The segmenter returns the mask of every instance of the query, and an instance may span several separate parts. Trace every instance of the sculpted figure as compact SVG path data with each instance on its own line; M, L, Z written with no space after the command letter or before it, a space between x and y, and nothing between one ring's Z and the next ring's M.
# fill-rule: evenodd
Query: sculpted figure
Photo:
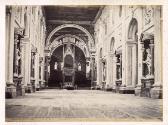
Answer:
M151 68L152 58L150 53L150 49L146 49L146 55L147 53L146 58L145 62L144 60L143 62L147 65L148 71L148 75L151 75Z

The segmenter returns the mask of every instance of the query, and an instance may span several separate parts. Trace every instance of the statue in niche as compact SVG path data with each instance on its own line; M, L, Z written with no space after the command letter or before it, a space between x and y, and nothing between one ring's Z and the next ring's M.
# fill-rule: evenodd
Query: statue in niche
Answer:
M58 64L59 63L55 62L54 69L57 70L58 68Z
M61 64L61 70L63 70L64 65L62 61Z
M103 81L107 80L106 79L106 66L107 65L103 64Z
M81 65L82 64L78 63L78 71L81 71Z
M117 72L117 78L118 80L121 79L121 56L122 55L118 54L116 56L116 60L117 66L116 64Z
M150 49L148 48L144 50L144 55L143 53L144 62L143 60L144 66L144 76L147 77L145 76L150 76L151 74L151 67L152 61L152 57L150 53Z

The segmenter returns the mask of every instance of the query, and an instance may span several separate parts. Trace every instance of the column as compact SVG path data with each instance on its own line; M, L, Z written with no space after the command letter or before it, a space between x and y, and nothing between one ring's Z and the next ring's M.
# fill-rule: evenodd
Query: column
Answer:
M35 81L36 75L35 77L36 74L35 72L36 68L35 70L36 66L35 68L36 64L35 65L36 61L36 52L37 52L35 47L33 47L31 53L31 82L32 92L33 92L37 91L35 89Z
M141 94L141 86L142 84L141 79L143 75L143 63L142 62L143 58L143 54L141 53L143 53L145 49L144 50L144 46L142 43L138 45L141 47L137 48L141 51L138 52L138 83L135 88L135 96L140 96Z
M92 57L91 60L89 60L91 59L86 57L86 77L89 81L90 79L90 77L92 70L90 67L92 67ZM91 71L91 72L90 73L90 71Z
M109 80L108 80L110 87L111 91L113 89L114 81L114 72L113 74L114 70L114 53L110 53L109 58L109 68L106 70L109 70L108 74L109 72L108 76L109 74Z
M30 80L30 77L29 79L30 75L30 71L29 66L30 68L30 63L29 58L32 56L29 56L30 54L29 48L30 50L29 46L30 42L29 38L25 37L27 38L23 37L25 38L22 38L22 68L23 66L22 71L22 76L24 76L22 82L23 80L23 85L25 89L25 92L28 92L28 86L30 86L30 82L29 84ZM25 68L26 67L28 68Z
M95 75L94 77L95 66L94 68L95 61L94 57L91 56L91 58L90 69L92 69L91 72L91 89L93 89L95 82L94 84L94 79Z
M26 73L25 75L26 70L25 72L26 68L25 69L26 66L25 65L26 61L25 63L26 58L25 53L26 48L25 44L27 43L24 43L24 38L22 38L21 41L21 47L20 45L21 49L21 74L22 78L21 89L21 95L25 95L25 91L26 81Z
M6 50L8 51L7 54L6 59L7 57L7 68L8 66L6 73L6 98L12 98L16 97L16 86L14 85L13 78L13 61L14 55L13 57L14 49L14 8L7 8L7 22L6 24L8 25L6 31L8 31L6 35L8 35L5 37L9 39L6 39L7 44L8 43L6 47L7 47Z
M38 90L39 90L39 49L37 54L36 52L35 59L35 91Z

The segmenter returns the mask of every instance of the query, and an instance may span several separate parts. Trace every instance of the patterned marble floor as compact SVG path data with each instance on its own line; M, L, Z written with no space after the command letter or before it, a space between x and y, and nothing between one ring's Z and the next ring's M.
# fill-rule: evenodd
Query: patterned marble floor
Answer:
M162 99L154 99L143 97L138 97L131 94L120 94L116 93L97 90L65 90L47 89L45 90L39 91L35 93L27 94L23 97L18 97L14 99L6 99L6 121L162 121Z

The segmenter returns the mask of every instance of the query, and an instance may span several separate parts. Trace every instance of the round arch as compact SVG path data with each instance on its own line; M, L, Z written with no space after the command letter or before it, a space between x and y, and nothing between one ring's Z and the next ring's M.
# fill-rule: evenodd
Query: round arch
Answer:
M129 24L128 31L128 39L132 39L135 40L136 38L135 37L138 31L138 23L136 18L132 18L132 19Z
M99 58L102 58L103 54L102 52L102 48L100 48L99 54Z
M75 35L67 34L59 36L55 39L54 40L50 45L49 47L51 52L51 56L53 52L53 51L61 45L63 44L59 44L57 43L59 39L66 37L71 37L75 38L84 44L86 47L85 46L83 50L80 46L75 45L78 47L84 52L85 57L90 57L90 52L89 52L87 44L79 37ZM73 42L72 44L74 44Z
M137 73L138 69L138 34L137 36L138 30L138 22L136 18L132 18L130 21L128 28L128 32L127 37L128 39L126 49L126 76L124 77L128 78L126 80L126 85L130 86L135 87L138 82L138 71ZM128 90L131 91L133 90Z
M115 39L116 38L112 37L110 43L110 52L114 52L114 49Z
M47 38L46 42L47 40L46 44L47 42L47 46L49 46L50 42L51 39L54 34L58 31L64 28L66 28L71 27L76 28L82 31L87 35L89 39L88 44L89 42L89 48L92 48L93 44L94 46L94 41L91 35L86 29L79 25L75 24L65 24L61 25L57 27L51 32Z

